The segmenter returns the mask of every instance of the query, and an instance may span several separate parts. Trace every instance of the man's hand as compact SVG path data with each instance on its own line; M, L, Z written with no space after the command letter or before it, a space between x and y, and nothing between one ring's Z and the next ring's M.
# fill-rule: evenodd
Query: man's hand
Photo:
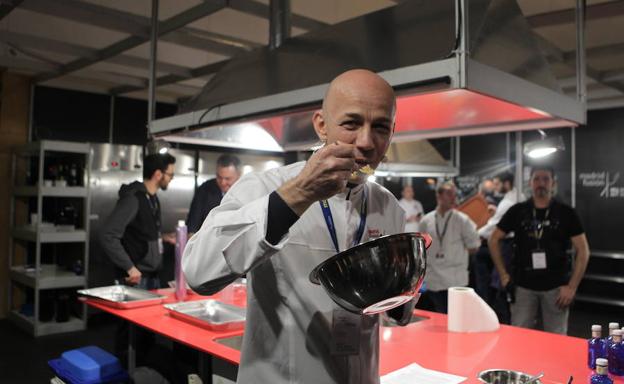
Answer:
M125 278L125 280L128 284L135 285L139 284L142 275L140 271L134 266L127 271L128 277Z
M176 237L175 233L163 233L162 236L163 243L164 242L174 245L176 244Z
M504 288L508 285L511 280L511 278L509 274L507 273L503 273L505 274L500 275L501 287Z
M355 145L337 142L325 146L312 155L298 176L281 186L277 191L282 198L297 215L301 216L309 206L317 201L327 199L343 191L352 172L356 171L359 167L355 161Z
M559 288L559 294L556 303L560 309L564 309L568 307L572 302L574 298L576 292L576 288L574 288L569 285L564 285Z
M487 211L490 217L494 215L497 209L497 206L492 204L489 204L487 207Z

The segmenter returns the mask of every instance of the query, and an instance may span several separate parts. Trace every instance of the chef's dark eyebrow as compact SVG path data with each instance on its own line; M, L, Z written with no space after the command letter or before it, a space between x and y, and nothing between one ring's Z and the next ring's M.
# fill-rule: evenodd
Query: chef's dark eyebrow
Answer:
M345 113L345 114L343 118L349 118L355 120L361 121L365 119L364 118L361 114L353 112ZM388 124L388 125L392 124L392 119L385 117L380 117L373 120L374 125L375 124L380 124L378 123L384 124Z
M364 119L362 115L358 113L353 112L351 113L345 113L343 119L347 118L350 119L361 121Z

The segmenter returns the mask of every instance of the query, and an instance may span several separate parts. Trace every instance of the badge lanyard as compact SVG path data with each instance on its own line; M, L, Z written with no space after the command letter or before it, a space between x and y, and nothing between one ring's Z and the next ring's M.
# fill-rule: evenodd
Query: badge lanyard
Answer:
M439 240L440 244L440 250L442 249L443 245L443 241L448 228L448 226L450 219L453 214L453 211L451 210L448 215L447 219L445 221L442 232L441 234L440 232L438 224L437 215L436 218L435 224L436 230L436 234ZM439 258L443 257L443 253L441 252L440 251L436 257Z
M547 222L550 210L550 206L546 210L545 214L543 219L539 225L535 224L537 228L534 228L534 235L536 239L538 249L541 249L540 244L541 240L543 236L545 224ZM533 207L533 212L532 210L534 223L537 223L537 216L536 209L537 208Z
M337 253L340 252L337 237L335 226L328 200L319 201L325 220L328 229L333 243ZM366 224L367 208L367 190L365 185L362 199L360 213L360 223L352 244L351 247L359 244L362 238Z

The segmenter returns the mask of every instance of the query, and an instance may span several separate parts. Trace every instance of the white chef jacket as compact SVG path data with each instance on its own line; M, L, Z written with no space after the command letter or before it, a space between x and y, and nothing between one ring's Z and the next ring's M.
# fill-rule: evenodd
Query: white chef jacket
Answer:
M247 273L247 315L237 383L378 383L379 339L378 316L346 315L360 322L359 338L354 338L356 355L334 355L330 351L333 338L332 319L334 312L344 314L344 310L334 303L321 286L309 282L309 274L320 263L336 253L319 203L310 206L277 245L272 245L265 240L269 194L302 171L304 161L264 172L246 174L230 189L219 206L211 211L201 228L188 242L183 256L183 269L190 287L198 287L207 282L226 281ZM368 212L362 241L382 235L403 232L404 213L391 193L375 183L366 183L368 194ZM364 195L364 184L352 189L348 201L344 192L329 199L340 250L349 248L360 221L361 202Z
M425 278L427 289L433 291L441 291L456 286L468 286L468 272L469 256L468 249L478 248L481 244L476 228L476 224L464 213L454 209L447 211L444 216L439 215L437 209L426 214L420 222L420 230L432 236L432 243L427 252L427 271ZM446 232L443 236L443 241L438 237L436 229L436 221L441 235L448 217L449 221ZM445 257L439 258L435 256L440 254ZM448 215L452 215L449 219Z
M505 195L498 205L494 215L490 218L486 224L478 230L479 235L481 238L488 239L491 235L496 227L496 226L508 209L519 201L517 192L515 188L506 193ZM525 199L522 193L520 193L520 201L524 201Z
M405 212L406 219L411 216L421 214L421 216L424 212L422 204L417 200L411 199L413 200L407 200L403 198L399 200L399 204ZM419 222L406 222L405 227L405 232L419 232Z

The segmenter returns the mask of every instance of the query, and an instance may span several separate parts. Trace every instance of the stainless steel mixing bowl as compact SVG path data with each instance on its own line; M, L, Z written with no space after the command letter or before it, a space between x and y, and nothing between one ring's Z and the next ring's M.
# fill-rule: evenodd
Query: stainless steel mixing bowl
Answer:
M523 384L534 376L518 371L502 369L491 369L489 370L481 371L477 377L480 382L488 384ZM541 384L541 382L539 379L534 382L536 384Z
M402 233L378 238L361 244L337 254L317 266L310 274L311 283L321 284L330 297L339 305L350 312L362 314L373 314L383 312L408 302L417 294L422 284L426 269L426 249L431 243L430 235L417 233Z

